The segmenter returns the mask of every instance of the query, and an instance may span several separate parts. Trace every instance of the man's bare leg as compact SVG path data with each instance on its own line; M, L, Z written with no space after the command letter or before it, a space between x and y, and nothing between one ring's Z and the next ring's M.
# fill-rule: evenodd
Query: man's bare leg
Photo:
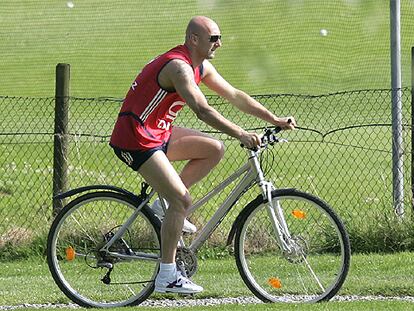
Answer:
M181 235L183 225L187 210L191 205L191 198L186 187L166 156L162 151L157 151L142 165L138 171L149 184L163 197L169 202L169 207L164 218L161 231L162 263L171 263L175 262L176 247Z
M221 142L207 135L195 130L178 127L174 127L167 151L167 157L161 150L155 153L140 167L139 172L148 183L163 197L170 203L164 219L161 232L162 246L162 263L171 263L175 262L176 246L181 235L184 220L187 215L187 211L191 204L191 198L187 189L209 173L217 164L223 156L224 152L224 148ZM169 161L183 160L189 160L183 169L179 176Z
M170 161L188 160L188 162L185 166L180 174L180 176L184 184L188 189L204 177L217 165L224 155L224 146L220 141L212 137L202 133L196 130L179 127L174 127L172 133L168 147L167 156Z
M161 230L161 259L160 270L155 280L155 290L159 292L172 292L189 294L201 292L203 288L197 285L188 279L182 276L176 267L175 260L177 243L180 237L187 210L191 205L191 198L186 187L166 156L163 151L157 151L140 167L139 172L150 185L166 199L170 204L164 219Z

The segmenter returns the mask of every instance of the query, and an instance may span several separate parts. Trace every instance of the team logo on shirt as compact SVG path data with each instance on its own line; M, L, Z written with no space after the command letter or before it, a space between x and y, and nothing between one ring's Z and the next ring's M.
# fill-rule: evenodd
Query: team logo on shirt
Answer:
M165 130L169 130L171 126L171 124L175 119L177 116L179 110L183 107L185 103L181 101L176 101L171 105L167 114L165 118L167 120L161 119L159 120L157 126L159 128Z

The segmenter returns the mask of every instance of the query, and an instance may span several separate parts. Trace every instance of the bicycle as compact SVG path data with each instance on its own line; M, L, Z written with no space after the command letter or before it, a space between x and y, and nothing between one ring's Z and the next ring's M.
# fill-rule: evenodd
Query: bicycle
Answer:
M188 248L181 238L177 252L177 265L187 277L195 275L198 266L196 253L217 227L242 195L254 185L260 186L261 194L244 207L232 225L227 242L229 246L234 240L234 254L239 272L244 282L253 294L265 302L316 302L329 300L338 292L346 278L350 263L350 245L348 235L342 222L329 205L317 197L295 189L276 189L271 182L265 179L260 162L260 155L271 146L282 140L275 135L280 129L267 129L263 135L261 147L256 150L246 149L249 161L192 206L191 211L200 207L235 181L240 179L225 200L207 223L197 234ZM57 195L58 200L82 194L67 204L54 219L48 236L47 247L47 260L53 279L66 296L79 305L86 307L112 307L138 305L154 291L154 280L158 272L160 259L160 221L147 204L156 193L144 183L139 195L117 187L104 185L86 186Z

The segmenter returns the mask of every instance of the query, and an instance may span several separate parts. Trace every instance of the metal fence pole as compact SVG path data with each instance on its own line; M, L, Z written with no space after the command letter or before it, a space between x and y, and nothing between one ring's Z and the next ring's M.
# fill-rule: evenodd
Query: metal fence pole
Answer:
M404 205L403 200L404 196L403 181L403 150L402 127L402 104L401 81L401 57L400 34L400 0L390 0L390 11L391 65L392 104L392 136L393 188L393 199L394 209L397 215L403 217L404 211Z
M55 117L54 140L54 150L53 173L53 196L65 190L67 185L67 163L68 141L67 135L68 133L68 122L69 100L70 68L70 64L58 64L56 67L55 106ZM53 213L55 214L61 210L63 206L62 201L53 199Z
M414 47L412 47L411 52L411 179L412 201L412 208L414 211L414 158L413 154L414 142Z

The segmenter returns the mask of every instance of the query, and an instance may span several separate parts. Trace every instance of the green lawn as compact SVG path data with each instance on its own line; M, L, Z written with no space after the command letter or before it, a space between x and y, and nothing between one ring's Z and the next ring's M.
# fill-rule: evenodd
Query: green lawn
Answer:
M0 14L0 97L0 180L0 259L30 256L28 260L1 263L0 268L0 306L25 303L68 302L52 281L44 261L33 255L44 253L45 239L51 220L53 157L53 133L55 66L59 62L71 63L71 95L79 97L123 97L135 75L151 58L182 42L185 27L190 17L201 14L210 16L220 24L223 36L223 45L213 62L221 74L236 86L252 94L327 94L344 90L379 89L390 88L389 5L388 1L284 1L280 0L178 1L114 1L104 0L74 1L74 9L67 8L66 1L2 0ZM367 251L395 251L414 248L411 214L410 163L411 159L409 127L405 133L405 202L407 217L401 222L393 219L391 175L390 92L369 91L316 97L302 96L259 96L258 100L279 115L294 115L304 130L283 134L291 143L275 147L274 158L271 153L263 160L269 170L268 176L280 187L296 187L320 196L330 203L344 220L351 237L352 247L358 253L353 256L350 274L340 294L357 295L413 296L413 253L363 255ZM112 184L138 192L140 179L116 160L107 143L119 106L118 102L73 98L71 103L69 169L69 188L91 184ZM221 260L201 260L199 272L194 279L207 289L199 297L229 297L250 295L237 272L233 259L226 257ZM412 302L333 302L317 305L245 305L243 309L256 310L282 309L287 310L412 310ZM226 143L226 158L206 180L193 187L192 192L195 199L199 198L242 163L246 158L237 143L222 135L216 135ZM402 86L410 86L410 48L414 41L414 7L410 1L402 1ZM256 189L246 194L208 243L213 246L222 244L238 211L259 193ZM239 113L218 102L216 108L231 120L248 128L263 127L263 123L240 117ZM192 216L192 221L201 226L226 196L227 192ZM193 115L184 109L176 123L199 128ZM410 124L410 90L404 89L404 124ZM192 307L192 310L239 310L239 305ZM320 36L320 29L328 29L328 36ZM347 128L365 124L369 127ZM208 257L209 251L205 249L203 255Z
M292 109L303 127L320 131L300 130L280 134L290 143L274 146L264 154L262 162L268 178L278 187L294 187L315 194L328 202L344 220L350 233L354 251L390 251L412 249L414 245L410 223L410 154L405 155L405 201L407 213L406 221L402 223L395 222L392 209L391 135L389 126L351 127L355 124L370 125L387 123L388 114L378 114L378 111L386 111L388 91L373 91L371 98L368 93L363 93L365 111L360 103L361 93L343 94L313 98L289 96L262 98L272 109L285 111ZM10 240L16 231L22 232L22 240L30 242L35 236L44 236L51 221L51 207L53 164L53 112L50 106L54 102L48 99L48 108L44 109L45 117L41 118L41 99L27 103L35 108L27 115L24 109L25 103L18 99L16 106L22 109L12 116L6 116L5 131L13 133L14 123L16 132L29 132L33 135L0 136L0 171L2 176L0 180L0 213L7 221L3 226L3 239ZM141 179L118 160L108 145L108 140L119 106L118 102L73 99L71 103L68 163L68 189L93 184L109 184L125 188L139 193ZM207 178L193 187L190 191L196 201L246 161L246 155L237 142L221 134L212 134L225 142L226 148L225 158ZM259 194L258 188L254 188L241 199L213 237L213 244L222 244L238 212L249 202ZM192 219L199 227L205 223L228 194L228 189L192 215ZM232 120L252 129L266 126L262 123L243 117L223 103L215 102L216 108ZM176 123L209 131L208 127L199 124L190 110L185 107ZM15 100L9 98L5 103L10 108L14 107ZM346 112L349 108L360 117L356 118ZM409 132L404 131L405 140L410 140ZM328 121L323 123L317 121L322 117ZM341 106L335 109L337 101ZM176 164L179 169L184 164Z
M143 0L138 3L133 0L116 1L102 0L74 1L75 6L71 9L66 6L66 1L3 0L0 15L1 40L0 53L3 57L0 61L0 95L33 96L53 96L55 64L64 62L72 64L72 94L81 97L115 96L122 97L136 74L149 60L169 48L182 42L187 21L194 15L209 15L220 24L223 36L223 46L218 52L214 63L222 74L238 87L255 94L288 93L317 94L351 89L388 88L390 84L389 19L389 3L385 1L368 0L364 1L250 1L246 0L210 1L180 0L180 2L157 0L153 1ZM410 1L402 1L401 13L403 84L408 87L410 76L410 47L413 41L413 20L414 8ZM320 36L320 29L328 29L328 36Z
M270 152L264 160L269 172L268 176L279 187L296 187L317 195L328 201L345 221L352 238L354 250L387 251L414 249L412 227L409 221L411 212L410 163L411 159L409 127L404 133L405 145L405 203L407 211L406 221L401 224L393 218L392 203L390 92L385 90L334 93L343 90L389 88L389 3L380 1L246 1L160 1L96 1L75 1L72 9L67 7L65 1L3 0L0 15L0 56L0 96L0 140L0 215L5 221L0 230L0 246L28 244L40 236L40 246L51 221L51 207L53 163L54 72L57 62L71 63L71 95L79 97L71 99L70 122L69 175L68 188L94 184L111 184L139 192L140 179L116 159L107 144L119 107L119 101L84 99L88 97L123 97L131 81L143 65L156 55L181 42L186 24L191 16L201 14L212 16L222 27L223 45L213 63L232 84L258 96L258 100L279 115L294 115L303 130L282 134L292 143L275 147L274 158ZM223 135L215 135L226 142L227 153L224 160L207 179L191 189L194 199L199 198L247 159L236 142ZM405 0L402 4L402 45L403 85L409 85L410 69L410 46L414 37L414 7ZM229 119L249 129L266 126L261 122L241 117L240 113L214 98L209 98L210 102ZM213 238L212 244L222 244L238 211L259 193L256 189L244 196ZM228 193L226 193L191 217L200 227L205 222ZM208 127L201 126L189 110L184 109L176 123L211 131ZM409 89L404 89L404 124L410 124L409 102L411 95ZM266 96L280 93L313 94L336 93L317 97L285 95ZM328 36L320 36L320 29L328 29Z
M382 296L414 296L413 278L414 272L413 253L397 253L391 255L375 254L353 255L350 273L339 295ZM68 299L63 295L53 281L44 260L33 257L29 260L9 262L4 262L0 267L0 305L15 305L25 303L69 303ZM242 281L239 275L233 257L226 257L221 259L199 260L199 270L193 279L205 288L204 292L196 296L197 298L220 297L246 297L252 295ZM372 303L368 302L335 302L314 306L300 306L306 310L313 310L318 306L322 308L338 310L353 310L364 305L371 310L393 306L403 309L413 305L401 302L381 302L377 301ZM261 310L265 310L273 305L256 305ZM153 294L149 299L161 299L165 296ZM278 305L282 308L295 308L291 305ZM219 307L208 307L212 309L219 309ZM166 295L171 299L176 296ZM225 307L236 308L229 306Z

